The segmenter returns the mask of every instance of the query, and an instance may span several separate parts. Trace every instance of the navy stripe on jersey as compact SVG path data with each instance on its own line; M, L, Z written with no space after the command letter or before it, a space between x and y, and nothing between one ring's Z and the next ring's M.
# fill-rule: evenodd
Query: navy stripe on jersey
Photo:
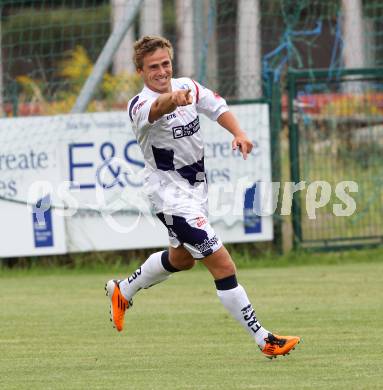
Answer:
M132 110L134 106L137 102L139 99L139 95L137 95L132 101L129 107L128 113L129 111L129 116L132 122L133 122L132 114Z
M160 148L156 148L156 147L152 145L152 149L154 158L156 165L157 168L164 171L169 171L169 170L173 171L175 170L174 163L174 151Z
M190 183L190 185L193 185L198 182L203 182L205 178L204 169L204 158L203 158L192 164L184 166L183 167L176 170L180 175Z
M189 165L186 165L178 169L175 169L174 162L174 150L170 149L157 148L152 145L153 156L155 161L156 166L159 170L166 171L172 171L176 170L180 175L180 176L188 181L190 185L200 182L204 182L205 178L204 161L204 157L196 162Z

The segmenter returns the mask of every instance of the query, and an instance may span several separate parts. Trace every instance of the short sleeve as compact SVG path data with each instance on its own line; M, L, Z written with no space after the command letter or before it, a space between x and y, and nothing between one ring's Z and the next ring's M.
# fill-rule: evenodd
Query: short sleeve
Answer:
M150 98L144 97L142 98L138 95L130 101L128 105L128 111L130 119L135 126L139 130L143 130L153 125L149 121L149 115L152 103L156 100L154 98Z
M225 99L220 96L215 92L212 91L193 80L192 80L195 90L195 100L198 114L199 113L206 115L210 119L216 121L220 115L229 110Z

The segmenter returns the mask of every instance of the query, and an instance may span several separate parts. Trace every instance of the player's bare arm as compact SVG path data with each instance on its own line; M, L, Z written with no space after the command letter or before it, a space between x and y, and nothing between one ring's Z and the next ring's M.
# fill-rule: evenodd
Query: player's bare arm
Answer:
M164 115L172 112L179 106L185 106L193 103L193 99L190 88L187 90L178 90L173 92L165 93L161 94L152 104L149 115L149 122L152 123L157 120Z
M226 111L218 117L217 122L223 127L229 131L234 137L232 143L232 147L234 151L239 147L244 159L246 160L248 155L252 150L253 144L247 136L245 132L241 130L240 126L236 118L230 111Z

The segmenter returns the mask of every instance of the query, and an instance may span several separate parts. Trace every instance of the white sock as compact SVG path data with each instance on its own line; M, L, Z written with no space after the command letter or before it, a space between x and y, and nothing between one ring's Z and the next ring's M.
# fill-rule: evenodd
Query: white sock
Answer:
M146 289L169 278L172 273L179 271L170 264L168 255L168 251L160 251L152 254L132 275L120 282L119 286L122 294L128 301L142 288Z
M240 323L255 341L262 350L265 345L264 339L267 338L269 332L263 328L257 319L256 315L244 289L239 283L236 287L223 290L217 289L217 294L222 303L235 319L239 321ZM216 281L216 283L220 281Z

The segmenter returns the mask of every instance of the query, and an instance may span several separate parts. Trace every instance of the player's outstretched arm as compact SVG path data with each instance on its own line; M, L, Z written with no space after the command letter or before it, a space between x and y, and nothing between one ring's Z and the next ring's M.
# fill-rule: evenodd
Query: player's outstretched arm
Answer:
M239 147L244 159L246 160L248 155L252 150L253 144L247 136L245 132L241 130L240 126L236 118L230 111L226 111L218 117L217 122L223 127L229 131L234 137L232 143L232 147L234 151Z
M160 118L164 115L172 112L179 106L185 106L193 103L193 99L190 88L187 90L178 90L173 92L161 94L152 104L149 115L149 122L152 123Z

